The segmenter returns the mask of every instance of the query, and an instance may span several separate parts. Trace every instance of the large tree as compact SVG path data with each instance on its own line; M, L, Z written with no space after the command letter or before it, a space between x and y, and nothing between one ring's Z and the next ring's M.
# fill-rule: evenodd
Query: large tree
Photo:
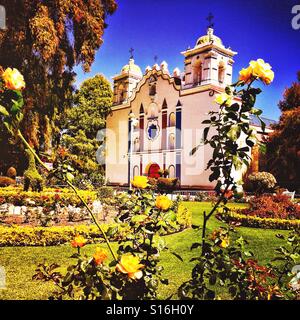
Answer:
M27 86L25 93L25 102L23 128L26 137L33 147L46 151L51 149L51 139L52 131L55 126L53 120L57 114L64 112L65 108L71 105L71 99L75 74L72 67L81 64L84 70L88 71L93 63L96 51L102 44L103 33L106 26L105 20L108 14L112 14L116 8L115 0L0 0L0 5L5 6L7 18L7 29L0 31L0 63L4 68L10 66L18 68L24 75Z
M279 123L274 126L274 131L270 136L267 143L266 154L267 167L269 171L273 173L277 179L280 186L295 190L300 190L300 109L300 71L298 74L298 83L293 83L291 87L285 90L282 102L280 101L279 106L282 111L282 114L280 118Z
M101 166L97 163L96 154L101 144L97 136L98 130L105 128L106 118L111 110L113 94L110 83L103 75L96 75L95 77L85 80L80 87L74 96L74 106L68 110L63 116L61 126L64 129L61 142L62 144L68 151L77 165L77 169L84 173L89 174L95 171L99 171Z

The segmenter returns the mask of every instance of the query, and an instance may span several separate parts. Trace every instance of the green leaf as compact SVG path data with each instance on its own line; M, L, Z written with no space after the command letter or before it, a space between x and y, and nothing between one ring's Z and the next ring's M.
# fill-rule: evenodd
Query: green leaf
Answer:
M5 116L9 116L9 112L6 110L6 108L0 105L0 113Z
M131 221L135 223L139 223L145 221L146 218L147 220L147 215L136 215L132 217Z
M171 254L172 254L178 259L182 262L183 262L183 261L182 257L178 254L174 252L171 252Z
M228 130L227 136L230 140L235 141L239 138L241 132L241 128L239 126L235 125L233 125L229 131Z
M72 180L73 182L74 176L74 175L69 172L67 172L66 175L67 180L71 182Z

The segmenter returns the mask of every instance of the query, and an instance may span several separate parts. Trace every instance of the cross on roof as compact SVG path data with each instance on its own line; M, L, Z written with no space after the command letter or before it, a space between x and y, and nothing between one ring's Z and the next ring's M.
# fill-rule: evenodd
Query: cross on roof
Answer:
M130 59L133 59L135 57L133 55L134 49L132 48L131 47L129 51L130 55Z
M210 14L209 12L209 14L206 20L209 22L208 28L213 28L214 27L214 23L213 22L214 17L211 12Z
M154 60L156 64L158 60L158 56L156 55L155 54L154 59Z

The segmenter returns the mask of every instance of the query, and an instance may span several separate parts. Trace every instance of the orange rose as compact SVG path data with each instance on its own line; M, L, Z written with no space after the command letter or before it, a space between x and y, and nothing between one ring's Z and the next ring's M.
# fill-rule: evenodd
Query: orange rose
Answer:
M80 248L86 245L87 241L83 236L79 235L75 236L75 237L73 241L71 241L71 243L72 247L76 248Z
M21 90L25 88L25 83L23 75L16 69L7 68L2 75L2 77L4 81L4 83L7 89L14 90Z
M129 278L136 280L141 279L143 275L143 273L140 269L144 268L144 265L140 264L139 258L131 254L126 254L121 257L121 261L117 264L116 269L122 273L127 274Z
M94 253L93 258L96 264L99 265L103 263L108 257L107 251L103 249L99 248L96 248L96 252Z

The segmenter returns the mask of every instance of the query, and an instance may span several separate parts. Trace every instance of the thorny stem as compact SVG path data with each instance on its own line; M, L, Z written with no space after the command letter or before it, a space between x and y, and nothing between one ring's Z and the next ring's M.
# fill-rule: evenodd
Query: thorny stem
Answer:
M109 241L106 234L101 226L98 222L94 214L86 202L83 198L79 193L77 189L70 181L61 179L65 181L74 192L88 211L92 218L92 219L99 230L101 232L104 239L115 261L118 262L117 256L113 250ZM17 133L18 137L21 139L24 144L30 151L34 156L38 163L49 172L51 171L42 161L36 153L35 151L29 144L24 137L20 130L18 130Z

